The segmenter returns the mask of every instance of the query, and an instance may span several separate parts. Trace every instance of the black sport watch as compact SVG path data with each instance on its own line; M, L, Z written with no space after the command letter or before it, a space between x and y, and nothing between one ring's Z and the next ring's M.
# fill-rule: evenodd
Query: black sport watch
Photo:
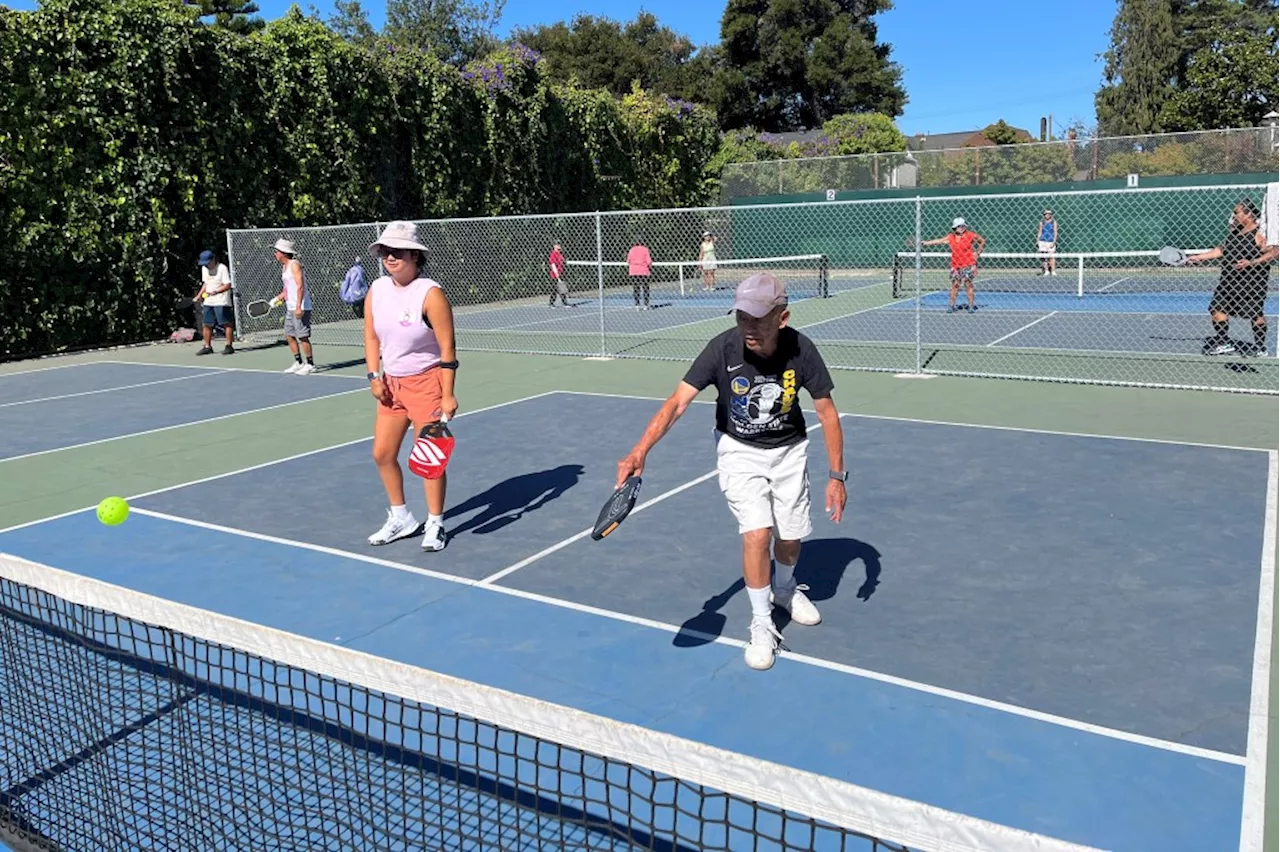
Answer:
M370 382L381 378L381 372L367 372L367 380Z

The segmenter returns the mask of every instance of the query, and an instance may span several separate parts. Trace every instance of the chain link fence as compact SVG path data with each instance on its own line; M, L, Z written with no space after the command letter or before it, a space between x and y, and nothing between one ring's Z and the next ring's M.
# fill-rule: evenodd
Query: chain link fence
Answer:
M795 194L940 187L1033 185L1070 182L1126 180L1130 174L1146 178L1275 173L1280 131L1274 126L1261 127L1117 137L1073 138L1043 142L826 157L788 158L725 165L721 175L721 200Z
M1157 251L1168 244L1192 251L1221 245L1238 202L1262 208L1265 185L966 196L420 221L419 238L430 248L425 273L444 285L453 302L459 350L617 358L691 360L714 334L731 326L732 293L738 282L755 272L770 271L789 283L791 323L816 341L833 367L917 375L983 376L1069 382L1277 393L1275 264L1259 268L1243 285L1268 318L1267 336L1258 350L1251 315L1231 318L1231 346L1205 346L1213 331L1208 310L1223 273L1217 262L1174 268L1159 263ZM362 345L362 306L342 302L339 285L353 264L361 264L370 283L380 272L367 249L384 223L327 227L230 231L227 242L238 306L279 293L281 272L271 247L282 235L296 242L313 304L313 340L317 346ZM986 240L974 279L973 311L961 286L952 311L951 259L946 246L916 246L947 235L956 216ZM270 343L281 338L279 313L252 320L239 311L241 336ZM642 243L654 261L648 276L631 276L627 253ZM1039 246L1046 210L1059 227L1052 255ZM557 244L566 262L561 280L552 280L548 259Z

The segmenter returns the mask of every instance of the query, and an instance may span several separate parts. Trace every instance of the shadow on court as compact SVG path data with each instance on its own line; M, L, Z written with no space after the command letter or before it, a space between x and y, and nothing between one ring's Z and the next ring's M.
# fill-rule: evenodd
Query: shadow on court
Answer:
M817 539L805 543L795 572L797 581L809 587L807 594L816 604L834 598L846 572L854 562L862 561L864 569L864 579L856 594L858 599L868 602L878 586L881 573L881 553L873 546L859 539ZM730 600L745 589L744 580L740 577L723 591L704 602L702 611L684 622L672 642L676 647L700 647L722 636L727 618L721 611ZM783 612L775 610L775 620L781 630L791 619Z
M445 516L446 520L477 513L472 517L449 530L453 537L469 532L480 535L495 532L519 520L527 513L536 511L562 495L578 483L585 472L583 465L562 465L557 467L513 477L501 482L447 510Z

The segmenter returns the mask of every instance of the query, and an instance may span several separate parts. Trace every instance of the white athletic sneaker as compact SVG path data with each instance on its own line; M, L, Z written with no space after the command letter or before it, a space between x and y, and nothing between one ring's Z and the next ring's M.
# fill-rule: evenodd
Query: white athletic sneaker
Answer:
M410 512L398 517L392 510L388 509L387 518L382 527L367 539L371 545L384 545L400 539L408 537L416 533L420 525Z
M775 591L771 591L771 602L789 613L792 621L798 624L809 626L816 625L821 622L821 616L815 605L810 601L804 593L809 587L799 583L788 596Z
M744 652L744 658L747 665L755 670L767 670L773 666L781 636L778 632L769 616L753 616L750 626L750 641Z
M445 548L447 541L447 536L442 524L427 522L424 529L422 545L422 550L430 552L438 552Z
M282 372L289 374L293 374L298 372L302 364L295 362Z
M294 372L299 375L305 375L313 373L316 369L314 365L309 363L304 363Z

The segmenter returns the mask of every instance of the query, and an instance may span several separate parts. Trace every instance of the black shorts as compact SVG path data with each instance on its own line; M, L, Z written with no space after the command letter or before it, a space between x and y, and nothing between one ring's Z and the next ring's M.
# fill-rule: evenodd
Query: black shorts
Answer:
M1268 282L1266 277L1253 280L1228 279L1220 282L1214 291L1209 307L1210 313L1220 313L1233 317L1253 319L1264 315L1265 303L1268 292Z

